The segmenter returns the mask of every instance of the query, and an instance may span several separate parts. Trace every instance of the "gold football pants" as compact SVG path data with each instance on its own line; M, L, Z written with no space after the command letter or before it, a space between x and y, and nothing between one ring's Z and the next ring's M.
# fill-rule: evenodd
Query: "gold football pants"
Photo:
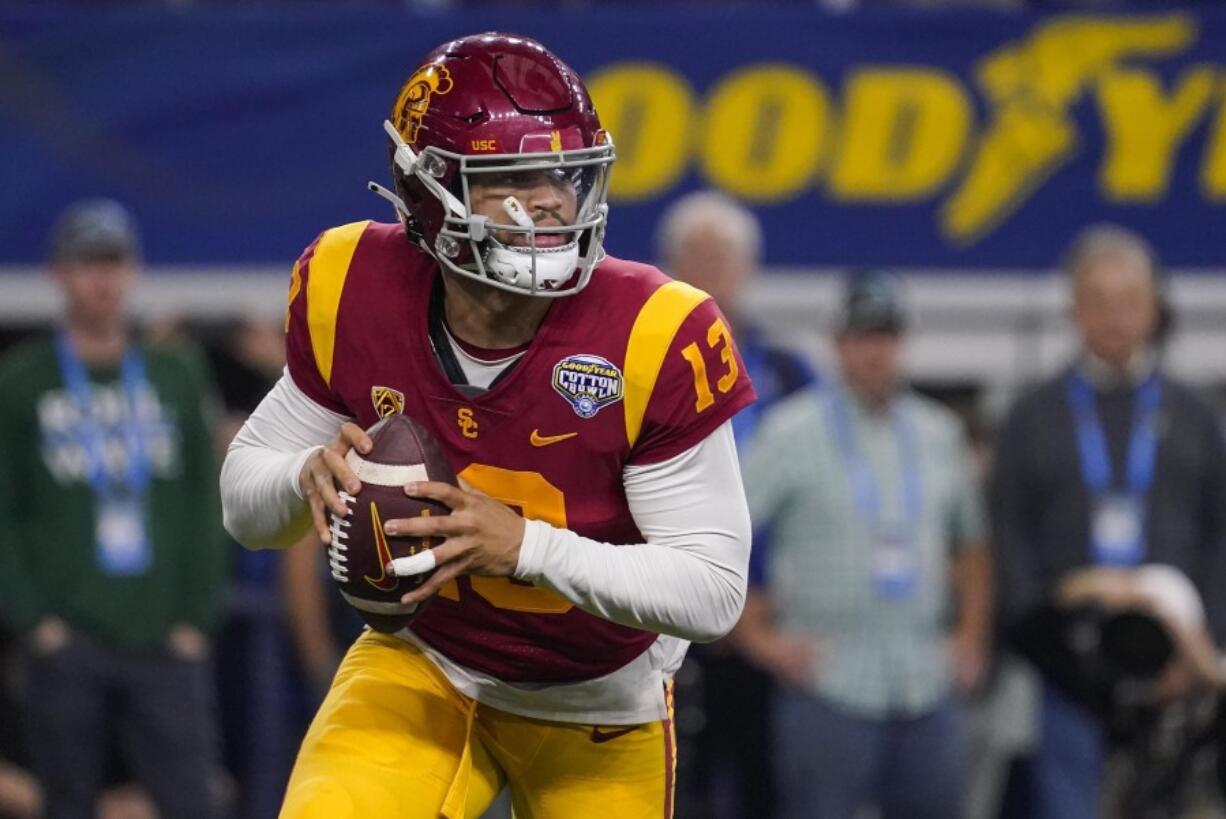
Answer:
M393 636L366 631L350 649L300 748L281 813L282 819L437 819L477 819L490 805L504 786L509 784L516 819L581 819L585 817L617 817L621 819L666 819L672 815L674 750L671 720L633 726L596 726L531 719L484 706L457 691L437 666L417 648Z

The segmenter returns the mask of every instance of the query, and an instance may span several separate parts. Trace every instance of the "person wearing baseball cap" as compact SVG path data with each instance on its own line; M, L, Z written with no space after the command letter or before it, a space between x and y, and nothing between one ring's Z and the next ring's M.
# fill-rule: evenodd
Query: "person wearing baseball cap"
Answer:
M141 265L140 243L133 218L124 206L114 200L95 199L79 201L64 210L52 229L49 245L49 270L61 291L67 336L85 361L118 361L127 342L127 314L128 296L138 276Z
M139 262L141 255L139 236L132 216L124 206L114 200L93 199L81 201L70 206L61 214L52 231L49 256L53 264L68 264L74 262L104 260Z
M840 335L872 333L879 332L891 335L901 335L907 325L900 289L900 284L896 276L886 271L873 269L863 269L850 272L845 279L842 305L837 330Z
M835 334L835 347L844 383L867 407L884 408L901 383L902 342L907 323L902 300L900 283L893 274L879 270L855 270L845 277L842 305L836 321Z
M991 588L984 516L963 425L951 411L905 386L901 369L903 334L908 323L899 280L885 271L855 271L847 276L833 332L841 379L784 400L767 413L744 465L744 481L753 521L771 520L773 536L765 589L751 591L734 638L748 656L780 680L774 723L783 817L852 817L872 803L887 817L951 817L960 815L966 762L960 698L981 684L986 666ZM948 611L958 612L954 624L945 619Z
M0 626L22 638L29 656L28 747L32 769L43 785L46 814L59 817L92 816L107 767L108 736L122 733L131 770L164 817L217 816L209 780L218 767L206 636L218 616L226 562L212 436L206 417L213 391L199 356L186 344L171 348L142 344L131 330L127 304L143 260L134 218L119 202L98 199L74 203L58 218L49 237L48 268L64 299L55 332L25 341L0 360L0 512L7 524L0 531Z

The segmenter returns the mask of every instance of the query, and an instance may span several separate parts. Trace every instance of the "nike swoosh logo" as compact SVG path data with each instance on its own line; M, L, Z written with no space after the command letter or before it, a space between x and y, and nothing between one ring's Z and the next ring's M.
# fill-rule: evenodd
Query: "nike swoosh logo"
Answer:
M640 726L634 725L620 728L615 728L611 730L602 730L601 726L594 726L590 736L591 741L598 744L610 741L626 735L638 729Z
M538 447L546 446L563 441L578 435L578 432L572 432L549 436L543 436L539 434L539 430L533 429L530 436L530 442L533 446Z
M387 574L386 567L392 562L392 556L390 548L383 530L382 522L375 503L371 502L370 506L372 521L372 527L375 537L375 543L380 571L379 577L373 578L368 575L363 577L371 586L380 591L389 592L397 587L400 579L396 576Z

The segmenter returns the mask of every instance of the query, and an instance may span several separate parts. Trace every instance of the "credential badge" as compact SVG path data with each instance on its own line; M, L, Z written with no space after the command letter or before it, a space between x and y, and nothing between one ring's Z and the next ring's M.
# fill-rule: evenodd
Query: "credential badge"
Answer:
M589 354L579 354L562 359L553 368L552 386L572 407L581 418L591 418L603 407L621 400L623 395L623 376L619 369L605 358Z

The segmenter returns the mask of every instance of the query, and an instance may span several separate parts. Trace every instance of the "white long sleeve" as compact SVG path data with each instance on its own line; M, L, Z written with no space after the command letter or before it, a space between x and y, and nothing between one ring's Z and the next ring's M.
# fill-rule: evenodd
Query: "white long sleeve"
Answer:
M745 601L751 529L730 421L725 423L700 443L667 461L647 466L625 468L623 479L630 512L647 543L617 546L589 539L538 521L528 521L515 576L553 590L585 610L618 623L699 642L715 640L734 627Z
M320 406L299 389L286 372L248 419L230 446L221 471L220 481L224 527L235 539L248 548L285 548L298 541L311 527L309 507L299 492L297 477L307 458L337 435L342 425L351 419Z

